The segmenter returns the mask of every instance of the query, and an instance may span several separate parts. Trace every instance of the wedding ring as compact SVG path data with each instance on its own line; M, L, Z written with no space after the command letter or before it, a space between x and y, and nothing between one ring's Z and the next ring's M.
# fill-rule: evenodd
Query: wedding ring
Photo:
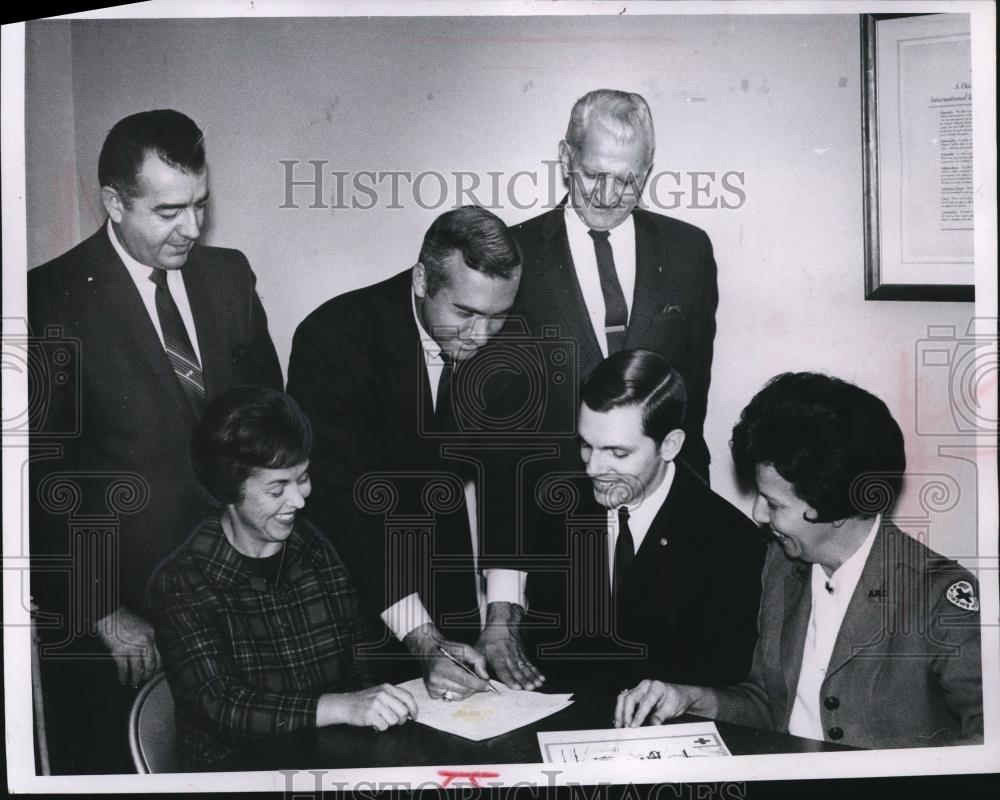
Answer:
M454 697L453 693L449 690L446 690L441 697L445 701L453 701Z
M619 692L619 696L626 695L629 691L629 689L624 689Z
M527 662L523 661L518 661L516 665L519 667L523 667L527 666Z

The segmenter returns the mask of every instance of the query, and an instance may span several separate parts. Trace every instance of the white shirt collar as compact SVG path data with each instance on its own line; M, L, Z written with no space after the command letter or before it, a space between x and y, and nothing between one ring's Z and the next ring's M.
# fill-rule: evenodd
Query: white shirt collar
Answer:
M155 303L156 286L150 279L155 268L141 263L131 256L120 242L109 217L107 224L107 234L113 248L121 260L136 287L145 309L161 343L165 344ZM201 356L197 332L183 277L184 268L165 270L167 288L175 303L197 358L201 363Z
M827 577L825 572L819 562L813 565L812 581L814 586L821 581L824 590L828 592L827 586L832 587L834 596L842 599L845 604L853 594L868 558L874 542L876 534L881 525L881 514L877 514L870 531L861 544L849 558L845 560L831 576Z
M676 465L672 460L668 465L664 476L659 485L650 493L642 498L638 504L629 507L629 528L632 535L635 551L638 551L653 521L666 499L671 488L676 471ZM609 521L613 523L613 529L617 530L617 519L618 507L608 510L609 516Z
M118 238L110 217L107 221L107 230L109 238L113 247L127 269L137 284L141 281L148 281L154 267L143 264L132 257L123 246Z
M611 245L617 251L620 247L619 242L629 241L634 242L635 235L634 228L634 216L630 213L621 223L608 231ZM589 237L589 229L572 205L568 201L565 207L565 217L568 235Z
M411 306L414 320L416 324L421 343L428 382L431 396L432 408L436 409L437 393L444 366L441 347L426 330L422 323L416 308L416 297L411 287Z
M439 366L441 365L441 355L442 349L433 337L425 329L416 308L416 297L411 286L411 306L413 317L417 327L422 347L424 351L426 363L430 366L435 363Z

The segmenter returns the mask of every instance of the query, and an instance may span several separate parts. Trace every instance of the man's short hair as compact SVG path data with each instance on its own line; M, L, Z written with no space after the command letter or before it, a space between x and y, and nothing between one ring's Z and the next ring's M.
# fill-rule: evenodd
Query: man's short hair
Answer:
M448 276L443 262L455 252L461 255L467 267L492 278L510 279L522 264L521 250L507 227L498 216L480 207L469 205L449 211L439 216L426 232L419 255L419 261L423 264L427 278L427 294L432 296L447 283Z
M629 142L643 136L648 144L648 157L651 161L655 143L652 117L647 103L641 95L617 90L599 89L588 93L576 101L571 112L565 140L575 152L579 152L583 146L587 133L596 130L605 130L618 141Z
M730 445L738 476L750 487L758 465L770 465L794 488L795 494L817 512L818 518L810 521L830 522L858 515L869 516L889 510L899 493L906 464L902 432L883 401L858 386L828 375L804 372L780 374L769 381L746 406L734 428Z
M189 117L175 110L161 109L137 113L120 120L108 133L99 156L98 175L101 187L112 187L128 202L138 194L137 178L147 154L152 152L170 166L188 173L196 174L203 171L206 163L203 133Z
M637 405L641 407L643 433L659 445L671 431L682 427L687 405L686 387L680 374L661 356L654 352L640 349L619 351L601 362L581 387L581 399L587 407L596 412L606 412L619 407Z
M192 436L191 455L193 470L200 483L214 500L222 505L239 502L242 485L255 469L286 469L302 463L309 458L312 445L312 428L309 420L292 397L282 392L260 386L239 386L227 390L208 405Z

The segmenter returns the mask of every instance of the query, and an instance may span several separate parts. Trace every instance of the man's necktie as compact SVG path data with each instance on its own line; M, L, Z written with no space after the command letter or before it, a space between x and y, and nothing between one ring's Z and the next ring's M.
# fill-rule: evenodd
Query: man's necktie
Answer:
M180 314L167 286L167 270L154 268L149 279L156 285L155 296L155 303L167 356L184 392L197 412L205 406L206 392L203 373Z
M454 363L449 355L442 351L440 355L443 365L437 387L434 416L436 428L440 430L448 424L450 417L452 402L452 392L451 392Z
M629 524L629 509L623 505L618 510L618 530L614 555L613 584L613 595L616 600L621 596L621 588L635 555L634 544Z
M609 231L588 230L589 235L593 239L602 292L605 304L605 329L609 356L624 348L626 338L628 319L628 309L620 282L616 272L612 248L609 239Z

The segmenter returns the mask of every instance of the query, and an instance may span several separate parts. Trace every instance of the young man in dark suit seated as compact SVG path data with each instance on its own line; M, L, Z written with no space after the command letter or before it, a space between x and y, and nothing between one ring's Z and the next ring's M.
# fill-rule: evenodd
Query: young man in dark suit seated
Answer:
M532 574L528 580L529 607L534 611L556 613L561 621L554 631L537 628L527 636L539 644L536 663L556 682L591 688L626 687L630 677L646 674L698 677L698 681L712 685L740 679L749 671L754 644L764 546L753 523L675 458L684 444L685 387L681 376L659 355L647 350L619 351L600 363L582 387L578 426L580 453L590 485L582 488L576 508L563 518L571 568L561 575Z

